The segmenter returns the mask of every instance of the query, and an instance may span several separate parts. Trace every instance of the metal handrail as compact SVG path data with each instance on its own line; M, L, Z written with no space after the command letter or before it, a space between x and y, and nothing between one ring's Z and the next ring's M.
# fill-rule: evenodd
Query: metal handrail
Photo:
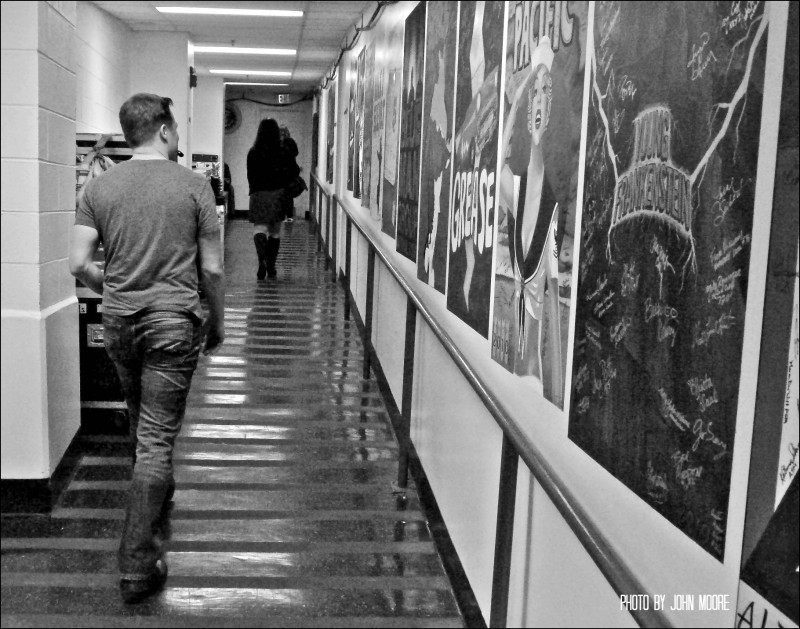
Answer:
M582 507L569 488L554 472L537 446L531 442L512 420L505 406L486 385L454 342L395 264L382 249L380 245L361 223L360 219L335 192L332 197L380 258L410 299L497 423L518 454L547 494L617 594L630 594L643 593L647 591ZM640 625L650 627L672 627L667 616L662 610L627 610ZM312 177L326 196L331 196L323 188L315 173Z

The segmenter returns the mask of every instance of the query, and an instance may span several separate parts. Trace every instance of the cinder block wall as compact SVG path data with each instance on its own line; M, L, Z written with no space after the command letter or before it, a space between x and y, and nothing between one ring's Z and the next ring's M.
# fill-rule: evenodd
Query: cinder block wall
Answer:
M2 151L2 197L0 201L2 297L2 479L36 479L49 478L79 427L78 337L76 292L67 264L69 230L73 222L75 197L74 150L76 107L75 42L76 2L3 2L2 7Z

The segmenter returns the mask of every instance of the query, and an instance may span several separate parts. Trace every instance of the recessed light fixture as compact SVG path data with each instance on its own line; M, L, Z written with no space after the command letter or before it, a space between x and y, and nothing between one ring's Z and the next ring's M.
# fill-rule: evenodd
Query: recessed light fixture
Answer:
M303 11L293 10L253 9L213 8L183 7L164 6L155 7L158 11L163 13L205 15L249 16L272 17L303 17Z
M296 55L296 49L280 48L254 48L226 46L208 46L201 45L191 47L195 53L210 53L233 54L271 55L278 55L291 56Z
M289 77L293 74L288 71L253 70L220 69L210 69L209 72L215 74L238 75L253 75L268 76Z
M223 84L228 85L245 85L262 86L285 87L290 85L286 83L270 83L248 82L227 82L227 81Z

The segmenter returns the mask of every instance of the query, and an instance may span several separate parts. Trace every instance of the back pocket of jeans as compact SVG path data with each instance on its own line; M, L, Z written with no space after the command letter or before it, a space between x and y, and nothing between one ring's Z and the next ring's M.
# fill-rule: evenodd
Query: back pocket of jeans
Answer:
M176 317L153 322L148 347L148 351L174 355L185 355L191 351L193 342L195 325L189 320L182 317Z

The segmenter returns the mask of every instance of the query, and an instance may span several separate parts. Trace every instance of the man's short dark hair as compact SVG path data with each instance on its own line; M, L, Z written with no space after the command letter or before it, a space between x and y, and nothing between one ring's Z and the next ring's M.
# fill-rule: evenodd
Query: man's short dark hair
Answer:
M130 97L122 106L119 113L119 119L127 144L132 148L148 143L163 123L173 128L175 120L170 108L173 103L170 98L148 93L137 93Z

